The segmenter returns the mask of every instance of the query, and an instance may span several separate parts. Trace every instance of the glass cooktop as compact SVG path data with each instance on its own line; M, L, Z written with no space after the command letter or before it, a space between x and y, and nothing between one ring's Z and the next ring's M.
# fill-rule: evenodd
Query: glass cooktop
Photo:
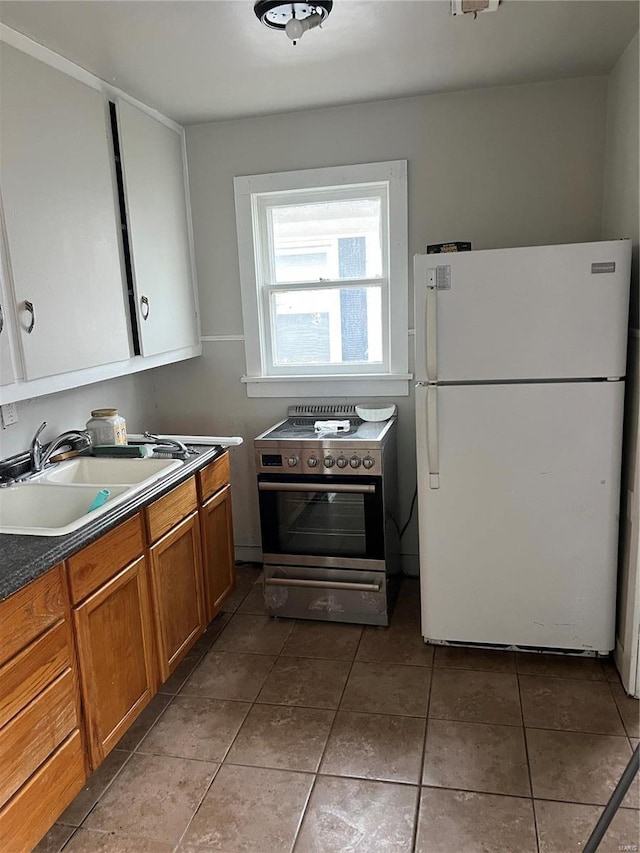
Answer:
M391 421L373 422L366 422L357 417L341 418L313 417L292 417L281 422L258 436L256 440L270 440L321 441L325 442L334 440L365 441L369 443L380 441L390 426ZM322 429L316 429L316 423L322 424Z

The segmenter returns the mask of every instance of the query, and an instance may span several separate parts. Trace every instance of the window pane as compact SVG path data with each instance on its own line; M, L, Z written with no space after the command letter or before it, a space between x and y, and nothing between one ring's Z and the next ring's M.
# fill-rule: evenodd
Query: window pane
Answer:
M381 211L381 198L368 198L268 207L267 212L272 225L275 283L342 279L374 278L382 276Z
M273 366L340 364L370 364L382 362L382 310L381 287L330 288L300 291L280 291L271 294L271 310L273 321Z

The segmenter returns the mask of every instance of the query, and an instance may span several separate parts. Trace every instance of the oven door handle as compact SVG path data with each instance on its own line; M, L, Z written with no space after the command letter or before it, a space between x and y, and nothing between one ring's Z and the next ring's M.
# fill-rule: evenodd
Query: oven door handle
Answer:
M332 581L298 579L276 578L264 578L265 585L331 589L380 592L380 584L372 583L363 583Z
M295 482L284 482L259 481L258 485L259 491L264 491L311 492L309 491L332 493L345 493L368 494L375 493L376 488L375 484L323 483Z

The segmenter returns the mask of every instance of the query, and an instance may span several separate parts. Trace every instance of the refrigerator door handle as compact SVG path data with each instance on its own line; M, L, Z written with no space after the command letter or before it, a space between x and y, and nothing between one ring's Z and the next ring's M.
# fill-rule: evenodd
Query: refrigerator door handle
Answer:
M439 456L438 431L437 400L437 386L433 385L428 385L426 394L427 448L427 464L429 479L429 489L440 489Z
M427 269L427 276L426 303L425 312L426 342L426 373L428 382L436 382L438 378L437 361L437 302L436 269Z

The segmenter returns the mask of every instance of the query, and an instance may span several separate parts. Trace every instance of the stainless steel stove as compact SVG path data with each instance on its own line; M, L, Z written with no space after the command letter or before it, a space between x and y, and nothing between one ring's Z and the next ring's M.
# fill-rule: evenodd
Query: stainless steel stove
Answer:
M366 422L357 417L354 406L303 406L290 408L288 417L254 439L259 497L264 569L265 601L268 612L279 616L386 625L398 574L399 542L396 514L396 476L395 417L383 422Z

